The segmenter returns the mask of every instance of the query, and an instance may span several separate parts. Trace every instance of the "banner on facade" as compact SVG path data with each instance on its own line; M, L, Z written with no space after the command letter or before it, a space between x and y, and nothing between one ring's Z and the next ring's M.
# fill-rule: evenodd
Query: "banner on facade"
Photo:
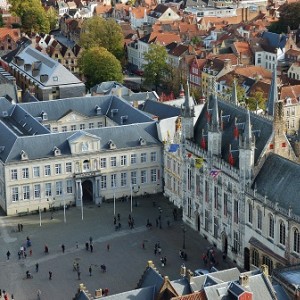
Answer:
M210 172L210 174L215 180L217 177L221 172L221 170L217 169L212 169Z
M179 146L179 144L171 144L169 148L168 152L176 152L178 150Z
M197 157L199 158L195 158L195 168L199 169L202 168L204 160L202 157Z

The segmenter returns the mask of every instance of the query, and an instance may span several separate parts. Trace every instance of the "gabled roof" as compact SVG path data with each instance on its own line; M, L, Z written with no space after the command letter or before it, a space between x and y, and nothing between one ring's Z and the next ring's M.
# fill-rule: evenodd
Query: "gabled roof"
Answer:
M300 102L300 85L288 85L290 86L285 86L281 87L280 94L280 99L284 100L286 104L286 99L289 98L291 99L291 103L295 104Z
M171 118L169 117L179 116L181 112L180 108L168 105L161 102L150 100L146 100L143 106L142 111L146 112L158 117L160 119L159 120L164 119Z
M271 32L266 31L262 33L262 38L266 40L270 46L274 48L278 48L283 49L285 46L288 38L287 36L283 34L279 34Z

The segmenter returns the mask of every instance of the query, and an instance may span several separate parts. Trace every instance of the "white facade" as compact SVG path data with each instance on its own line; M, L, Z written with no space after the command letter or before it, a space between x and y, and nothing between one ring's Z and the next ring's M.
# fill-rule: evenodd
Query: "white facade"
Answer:
M256 66L260 66L272 72L275 68L277 65L278 60L283 59L284 57L284 53L285 51L278 48L276 53L273 53L261 50L262 51L256 51L255 54L255 64Z

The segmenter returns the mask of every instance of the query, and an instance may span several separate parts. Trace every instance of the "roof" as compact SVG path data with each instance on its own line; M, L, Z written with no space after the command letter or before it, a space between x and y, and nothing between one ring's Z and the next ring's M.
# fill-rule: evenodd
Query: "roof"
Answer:
M287 209L292 208L293 213L300 215L300 207L298 204L300 192L299 177L300 179L300 165L282 157L278 155L270 153L255 179L252 186L257 190L257 192L263 196L267 196L268 199L273 202L277 202L280 207Z
M283 86L280 91L280 99L285 100L285 103L287 98L291 98L292 103L295 104L299 103L300 97L300 85L292 85L290 86Z
M180 108L173 106L168 105L161 102L150 100L146 100L143 106L142 111L146 112L158 117L160 119L159 120L173 117L178 116L182 113L181 112Z
M274 48L278 48L283 49L285 46L288 38L287 36L283 34L279 34L271 32L266 31L262 33L262 38L267 40L268 44L272 47Z

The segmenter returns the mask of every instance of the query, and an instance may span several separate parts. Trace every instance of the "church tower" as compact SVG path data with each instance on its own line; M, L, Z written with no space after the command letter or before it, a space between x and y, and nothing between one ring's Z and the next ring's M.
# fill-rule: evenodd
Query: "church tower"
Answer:
M255 146L255 138L252 133L252 128L251 124L250 113L248 109L246 116L246 117L243 134L240 136L239 143L239 164L240 176L241 182L245 185L250 183L252 179L253 173L254 164Z
M181 106L181 112L182 120L181 118L182 126L182 134L184 139L193 139L194 135L194 116L195 118L194 109L194 103L193 99L190 95L189 84L187 80L187 84L185 92L185 98L183 106Z
M212 80L211 89L209 97L210 99L209 103L212 103L213 106L211 108L211 114L208 110L208 114L210 115L210 123L208 127L208 151L209 155L213 156L214 155L220 157L221 155L222 133L222 131L220 125L218 102L216 92L216 82L214 77ZM208 105L207 104L207 109L209 109Z

